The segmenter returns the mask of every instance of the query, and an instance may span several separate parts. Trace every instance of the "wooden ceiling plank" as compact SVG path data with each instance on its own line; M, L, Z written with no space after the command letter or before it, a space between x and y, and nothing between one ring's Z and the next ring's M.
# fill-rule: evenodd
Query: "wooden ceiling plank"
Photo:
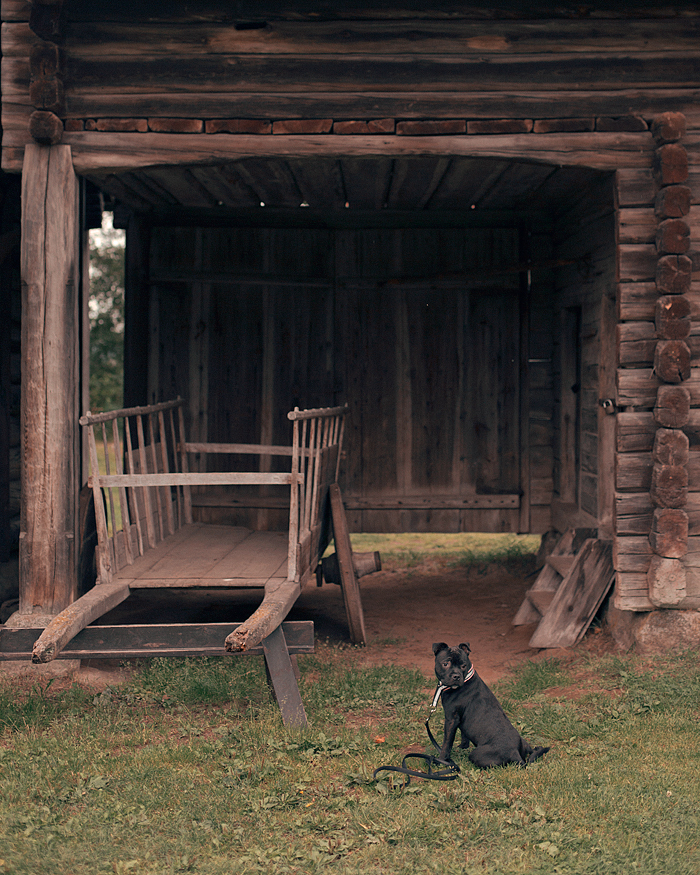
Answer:
M508 204L516 206L540 186L557 169L549 165L512 162L498 178L495 183L477 203L478 208L501 207Z
M341 171L338 160L334 158L304 159L296 159L292 158L287 160L287 164L303 196L305 202L312 208L320 208L339 209L343 208L346 198Z
M172 196L176 198L178 203L184 206L205 207L215 206L216 200L209 194L204 192L185 167L152 167L143 173L150 180L155 181L158 185Z
M190 171L195 178L215 199L218 206L232 207L243 206L256 206L260 203L256 195L247 186L229 184L218 167L206 166L191 166Z
M303 195L299 191L294 178L282 159L248 158L231 165L229 170L238 174L247 185L259 195L261 204L271 207L299 207L303 199Z
M380 210L385 207L390 181L392 158L381 158L377 161L365 158L343 158L340 163L347 200L350 209L376 209Z
M389 192L387 198L387 206L392 209L420 209L427 203L446 171L450 162L450 158L441 158L427 157L425 158L404 158L395 160Z

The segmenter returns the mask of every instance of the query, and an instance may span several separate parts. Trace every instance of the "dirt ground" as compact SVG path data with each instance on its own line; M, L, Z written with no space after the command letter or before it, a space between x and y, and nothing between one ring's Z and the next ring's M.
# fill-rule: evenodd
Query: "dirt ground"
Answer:
M433 677L432 642L444 641L452 646L465 641L471 645L473 662L483 679L490 684L508 674L519 663L568 653L534 650L527 645L535 626L513 627L512 621L532 580L524 574L513 574L495 566L483 571L432 568L424 565L416 569L383 570L360 580L368 644L354 654L366 665L393 664L419 669L428 679ZM258 602L243 593L209 592L138 592L102 619L101 623L237 622L248 617ZM320 587L308 586L288 616L289 620L314 620L316 641L350 646L341 589L331 583ZM58 661L46 667L0 663L0 675L42 671L70 677L83 684L97 688L117 682L129 673L117 661L82 664ZM590 631L578 648L598 652L614 649L608 634L599 630Z

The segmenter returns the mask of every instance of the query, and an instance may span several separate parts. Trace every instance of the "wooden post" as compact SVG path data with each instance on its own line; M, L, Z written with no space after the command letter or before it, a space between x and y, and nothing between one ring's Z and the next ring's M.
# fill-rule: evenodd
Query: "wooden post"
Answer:
M77 571L79 448L78 434L80 374L79 363L79 256L78 183L73 168L70 146L25 145L22 187L21 279L22 283L22 363L21 412L23 445L21 530L20 537L20 608L14 625L41 625L72 602L76 593Z

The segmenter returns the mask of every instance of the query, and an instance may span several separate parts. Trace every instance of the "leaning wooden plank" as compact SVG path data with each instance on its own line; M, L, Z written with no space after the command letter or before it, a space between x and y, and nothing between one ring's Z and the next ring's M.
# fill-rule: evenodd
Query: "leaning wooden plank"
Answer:
M32 655L32 663L46 663L52 661L69 641L79 632L93 621L101 616L126 599L131 591L125 582L116 580L110 583L99 584L54 617L34 644Z
M244 652L259 644L278 627L286 616L300 594L301 588L297 581L287 579L282 582L273 581L266 587L264 599L258 608L251 616L225 639L225 650L232 652Z
M295 728L302 728L307 726L307 720L303 703L299 692L297 680L293 668L282 625L280 625L264 638L262 642L270 682L285 725Z
M109 626L90 626L77 633L58 655L56 659L86 659L119 658L125 659L206 655L225 656L221 646L226 636L240 625L235 623L209 623L205 624L166 624L160 625L144 624ZM42 629L7 629L0 626L0 660L27 660L31 658L33 645L41 633ZM282 627L289 654L311 653L314 649L314 627L312 621L283 622ZM263 646L247 649L246 655L264 655Z
M529 642L532 648L572 647L583 636L614 580L614 571L612 559L612 542L588 538L577 555L571 570L560 586L549 608Z

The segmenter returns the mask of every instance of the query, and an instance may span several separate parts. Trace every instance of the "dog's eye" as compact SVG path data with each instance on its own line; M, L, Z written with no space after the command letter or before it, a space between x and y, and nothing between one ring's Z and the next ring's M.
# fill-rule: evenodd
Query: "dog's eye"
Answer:
M449 661L445 661L441 663L443 668L447 668L449 665Z

